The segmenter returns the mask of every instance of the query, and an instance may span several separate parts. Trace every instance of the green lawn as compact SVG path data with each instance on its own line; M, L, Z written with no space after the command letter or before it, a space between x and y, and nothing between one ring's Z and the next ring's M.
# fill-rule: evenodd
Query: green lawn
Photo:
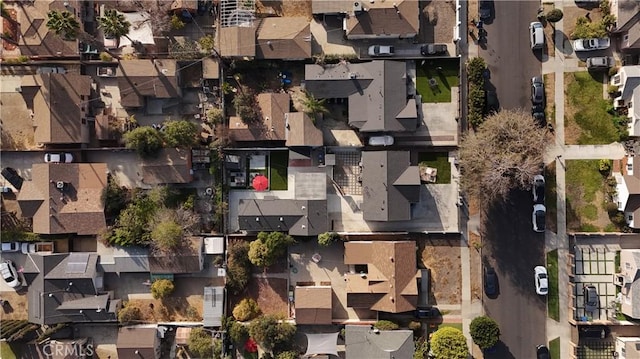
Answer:
M270 152L270 186L270 190L287 190L288 186L287 172L288 162L288 151L278 151L276 152Z
M593 204L597 202L599 196L602 201L604 186L603 176L599 172L599 160L570 160L566 161L567 215L567 224L569 229L591 232L598 231L599 228L588 222L598 218L598 208ZM603 193L598 196L598 192Z
M555 339L554 339L549 342L549 348L551 356L552 359L561 359L560 354L561 354L560 347L560 339L559 337Z
M547 267L549 290L547 297L548 312L548 316L554 320L559 321L559 299L558 276L558 253L556 249L547 253Z
M429 167L437 168L436 184L451 184L451 164L448 160L448 153L426 152L422 152L418 154L418 161L421 165L425 165Z
M556 163L552 162L551 164L545 167L545 200L547 225L551 230L556 231L557 213L557 195L556 191L557 187L556 182Z
M455 59L442 59L424 60L416 61L417 74L416 85L418 93L421 95L423 103L428 103L451 102L451 87L455 87L459 86L459 61L456 57ZM436 79L436 85L432 87L429 83L430 78Z
M573 112L573 119L569 118L565 118L565 126L570 126L573 121L580 129L580 133L577 139L577 144L607 144L620 141L620 134L616 127L612 115L607 112L609 106L609 101L603 98L603 93L602 74L594 75L587 72L574 72L565 74L566 91L566 105L569 113Z
M10 345L6 342L2 341L1 343L0 341L0 357L4 359L15 359L18 357L13 351Z

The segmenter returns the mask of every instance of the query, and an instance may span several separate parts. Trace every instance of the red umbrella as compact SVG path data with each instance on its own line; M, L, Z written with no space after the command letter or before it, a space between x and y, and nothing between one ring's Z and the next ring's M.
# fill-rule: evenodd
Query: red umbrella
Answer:
M252 182L252 187L257 191L264 191L268 188L269 182L267 177L263 175L260 174L255 176Z

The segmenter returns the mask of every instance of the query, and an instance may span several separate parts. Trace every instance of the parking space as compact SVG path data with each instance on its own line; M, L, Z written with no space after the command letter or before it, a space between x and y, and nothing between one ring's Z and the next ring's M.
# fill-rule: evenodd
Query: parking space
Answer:
M578 321L599 320L605 320L614 313L609 309L611 303L615 300L616 294L616 288L612 280L612 276L615 271L615 251L611 251L603 247L579 246L575 247L574 272L575 276L574 297L574 316ZM585 311L585 300L583 292L583 287L593 285L597 291L599 299L598 309L591 313Z

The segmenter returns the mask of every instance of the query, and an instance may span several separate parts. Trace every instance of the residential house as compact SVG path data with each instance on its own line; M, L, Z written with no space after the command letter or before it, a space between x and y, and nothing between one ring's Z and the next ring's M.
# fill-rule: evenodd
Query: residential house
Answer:
M53 10L64 11L70 11L79 20L81 32L83 27L83 8L80 1L76 0L55 0L53 1L35 1L29 2L28 6L20 6L17 12L18 16L17 21L20 25L18 28L20 33L18 37L18 45L21 55L37 58L47 59L54 58L79 58L79 43L78 39L66 40L49 30L46 25L48 12Z
M179 98L181 94L178 77L176 60L172 59L157 59L152 61L145 59L138 60L129 60L119 62L117 71L118 87L120 91L121 103L122 107L127 108L144 108L150 114L162 114L163 105L161 101L166 100Z
M615 358L626 359L640 359L640 337L615 336L615 351L613 355L611 355Z
M636 0L620 0L612 3L612 12L615 16L616 22L616 27L612 32L620 37L620 46L619 48L622 53L640 53L640 3Z
M157 326L153 325L151 326L121 327L118 332L118 336L116 344L117 353L119 358L132 358L155 359L159 359L161 354L160 349L160 339Z
M618 73L611 78L611 84L618 87L620 95L614 99L614 107L620 111L626 111L629 122L628 127L630 136L635 137L640 136L640 65L623 66L619 69Z
M256 56L256 28L251 22L247 22L244 26L236 26L222 27L217 31L219 47L219 52L222 57L247 58L252 58ZM224 18L222 22L224 24Z
M318 147L323 146L323 134L321 130L317 128L311 118L306 114L302 112L291 112L285 114L285 137L286 141L285 145L288 147Z
M28 321L43 325L50 325L67 322L81 323L86 322L117 322L117 312L121 306L120 301L113 298L111 293L103 290L103 272L99 270L97 265L98 257L97 253L75 252L73 253L60 253L44 255L30 254L23 268L25 278L29 284L28 299Z
M171 184L190 183L193 179L192 173L191 152L189 149L172 148L166 148L161 150L155 158L144 159L141 164L142 170L142 182L149 185Z
M412 220L411 212L412 204L420 201L420 191L421 187L419 170L418 166L410 166L410 153L406 151L363 151L362 156L362 179L363 197L362 210L364 219L368 221L391 221Z
M90 76L75 74L48 73L22 77L21 86L21 92L31 110L35 128L34 137L36 143L47 144L89 144L89 127L87 120L92 81Z
M621 302L621 312L631 318L640 319L640 249L635 249L631 250L627 249L620 250L620 273L616 273L614 277L614 284L620 288Z
M306 89L318 99L329 99L348 98L349 120L349 125L357 129L361 132L399 132L416 131L418 124L418 116L416 99L408 97L407 85L406 62L377 60L370 62L354 64L344 62L334 65L305 65L305 77Z
M152 277L171 277L175 274L182 274L197 273L203 270L204 264L204 245L203 238L198 236L192 236L183 239L183 245L174 249L170 252L162 252L150 253L148 259L150 272Z
M295 300L295 322L299 325L303 324L308 325L328 325L332 324L332 300L333 292L331 286L296 286L294 294Z
M355 325L345 325L345 349L346 359L357 359L361 358L378 359L412 358L415 350L415 345L413 339L413 331L409 330L380 330L376 329L371 326Z
M256 58L263 59L303 60L312 57L311 43L312 39L310 28L310 23L306 17L268 17L262 19L258 24L256 46Z
M219 286L215 287L204 287L203 314L203 327L220 327L222 324L222 318L224 314L225 292L224 286Z
M33 218L33 232L40 234L64 234L95 235L101 233L106 227L104 211L104 205L99 199L107 183L107 165L103 163L41 163L32 165L32 180L24 182L17 199L22 212L22 217Z
M421 277L421 272L417 269L416 250L416 243L412 241L351 241L345 243L344 263L350 266L350 272L345 274L347 297L347 307L362 308L391 313L400 313L415 310L417 306L418 296L417 279Z
M261 118L259 123L246 124L240 117L234 117L230 118L229 127L229 132L231 139L241 146L245 143L253 147L257 141L268 142L274 142L281 145L285 140L286 136L285 131L285 114L290 111L291 103L291 98L289 94L285 93L262 93L257 95L256 100L261 112Z

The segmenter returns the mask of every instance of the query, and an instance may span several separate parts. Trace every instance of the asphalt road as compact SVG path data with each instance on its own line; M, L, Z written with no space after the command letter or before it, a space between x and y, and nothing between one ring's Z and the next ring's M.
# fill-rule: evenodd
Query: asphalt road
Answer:
M533 203L530 191L516 191L511 194L508 200L486 209L483 219L483 260L485 264L494 267L498 276L499 294L494 298L484 298L485 313L499 323L501 331L501 342L493 353L488 353L485 358L515 359L535 357L535 346L546 343L546 298L538 296L535 292L533 269L536 265L544 264L544 235L533 232L531 220ZM531 21L535 22L539 1L494 1L494 18L485 25L488 40L479 52L488 64L491 75L488 87L494 86L502 109L524 108L527 112L531 109L530 96L530 78L541 73L541 52L531 52L529 41L528 26Z

